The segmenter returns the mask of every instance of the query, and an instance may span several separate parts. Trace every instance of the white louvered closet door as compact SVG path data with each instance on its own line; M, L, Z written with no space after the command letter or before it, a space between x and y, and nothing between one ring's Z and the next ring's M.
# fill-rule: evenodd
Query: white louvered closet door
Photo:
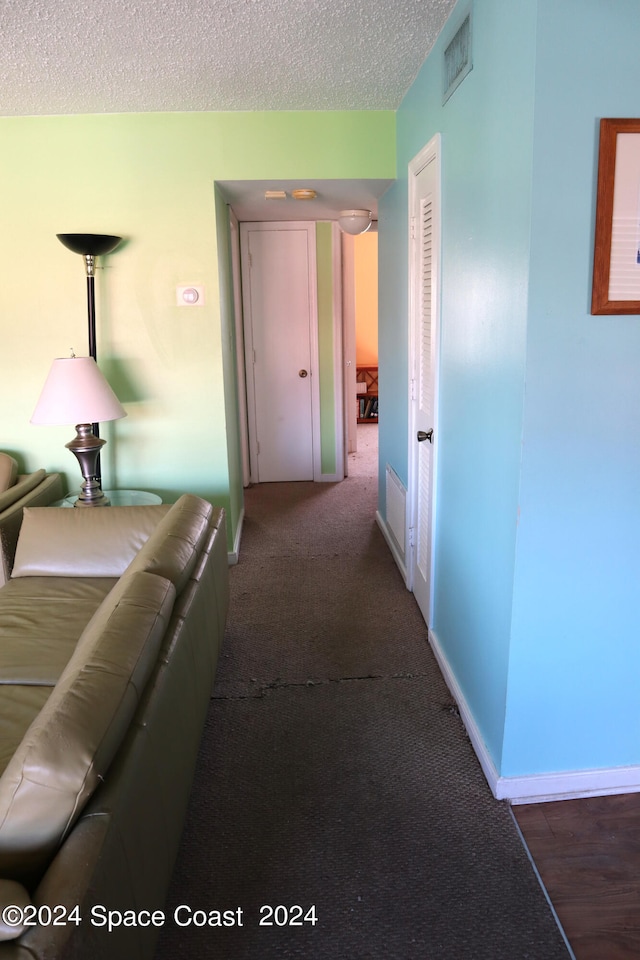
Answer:
M413 590L426 622L430 624L431 606L433 497L434 477L436 347L438 234L437 225L437 167L435 153L431 160L425 164L415 178L412 220L413 224L414 261L413 278L413 336L412 437L412 508Z

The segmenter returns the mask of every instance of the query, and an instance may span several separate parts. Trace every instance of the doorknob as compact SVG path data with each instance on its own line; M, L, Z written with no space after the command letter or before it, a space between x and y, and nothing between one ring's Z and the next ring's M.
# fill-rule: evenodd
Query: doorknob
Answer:
M306 369L300 369L298 374L300 378L305 378L309 375Z
M428 439L431 444L433 441L433 427L426 432L421 430L417 432L417 439L419 443Z

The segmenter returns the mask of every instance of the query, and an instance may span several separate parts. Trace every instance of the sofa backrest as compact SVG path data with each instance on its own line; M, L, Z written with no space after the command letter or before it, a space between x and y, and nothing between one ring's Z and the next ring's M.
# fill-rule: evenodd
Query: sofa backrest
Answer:
M12 578L29 576L96 577L119 577L126 571L145 570L170 579L179 594L194 570L206 538L213 511L211 504L197 496L185 494L173 505L68 509L25 508L16 550Z
M213 508L210 503L190 494L182 496L160 522L151 536L133 559L127 571L144 570L165 577L174 583L179 595L194 571L206 539L213 512Z
M129 726L156 660L175 600L175 588L169 580L143 571L122 577L89 622L55 688L27 732L0 779L0 877L29 884L43 869L81 812L89 797L103 778Z
M14 559L12 578L28 576L89 577L120 577L170 508L169 504L148 506L85 508L26 507L24 511Z

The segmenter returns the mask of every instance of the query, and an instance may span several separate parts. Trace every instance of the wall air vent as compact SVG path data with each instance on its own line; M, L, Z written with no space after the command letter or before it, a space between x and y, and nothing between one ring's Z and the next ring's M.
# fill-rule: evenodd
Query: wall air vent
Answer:
M392 467L387 462L386 467L386 505L387 527L404 559L405 545L406 503L406 490Z
M455 34L444 51L443 66L443 104L448 100L472 68L472 52L471 11L469 11Z

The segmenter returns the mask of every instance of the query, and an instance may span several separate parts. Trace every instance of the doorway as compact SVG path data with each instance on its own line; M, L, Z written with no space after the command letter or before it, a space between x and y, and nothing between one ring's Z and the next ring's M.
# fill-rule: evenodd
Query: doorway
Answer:
M378 394L378 230L373 228L365 233L354 236L342 234L343 330L345 366L345 431L347 461L349 474L353 455L357 453L362 445L366 445L369 458L377 450Z
M341 235L337 223L339 212L344 209L359 208L371 210L375 227L379 200L394 181L390 179L313 180L216 180L215 185L216 197L226 205L230 222L230 264L223 265L229 277L233 274L233 297L227 297L226 304L230 327L230 343L237 387L240 434L239 440L243 487L254 481L250 474L248 425L249 413L245 404L249 389L247 378L252 369L245 370L242 288L240 280L240 224L261 223L267 227L276 222L315 224L317 238L319 311L319 358L317 383L312 387L320 392L320 451L314 448L314 481L335 482L344 479L348 453L345 441L347 410L353 410L355 383L350 387L347 381L343 340Z
M238 404L243 487L263 479L264 470L252 472L252 464L256 462L258 437L256 430L251 459L249 445L249 423L253 415L249 408L248 398L253 386L253 348L248 346L252 338L245 336L244 313L247 295L243 286L241 272L246 255L241 253L240 235L250 223L257 229L269 231L277 224L285 224L293 230L301 226L315 228L318 311L318 343L318 375L312 379L312 389L320 392L320 430L314 419L314 481L337 482L347 475L348 450L345 440L347 432L347 418L351 416L355 428L356 379L355 330L352 336L353 352L350 364L343 334L348 326L344 319L342 294L344 277L341 233L334 217L306 222L298 219L281 221L269 216L267 211L248 203L243 204L240 193L249 191L247 183L232 185L235 197L227 184L220 193L227 206L230 225L230 254L234 288L230 307L235 319L234 352L238 391ZM370 284L377 295L377 252L376 248L376 266ZM256 220L246 215L256 211L265 218ZM348 182L340 183L341 190L351 189ZM382 185L376 185L376 192L384 193ZM353 378L353 385L348 382L347 369ZM369 207L376 208L376 202L368 202ZM331 182L331 191L335 192L335 183ZM327 189L325 207L330 197ZM377 248L377 230L374 242Z

